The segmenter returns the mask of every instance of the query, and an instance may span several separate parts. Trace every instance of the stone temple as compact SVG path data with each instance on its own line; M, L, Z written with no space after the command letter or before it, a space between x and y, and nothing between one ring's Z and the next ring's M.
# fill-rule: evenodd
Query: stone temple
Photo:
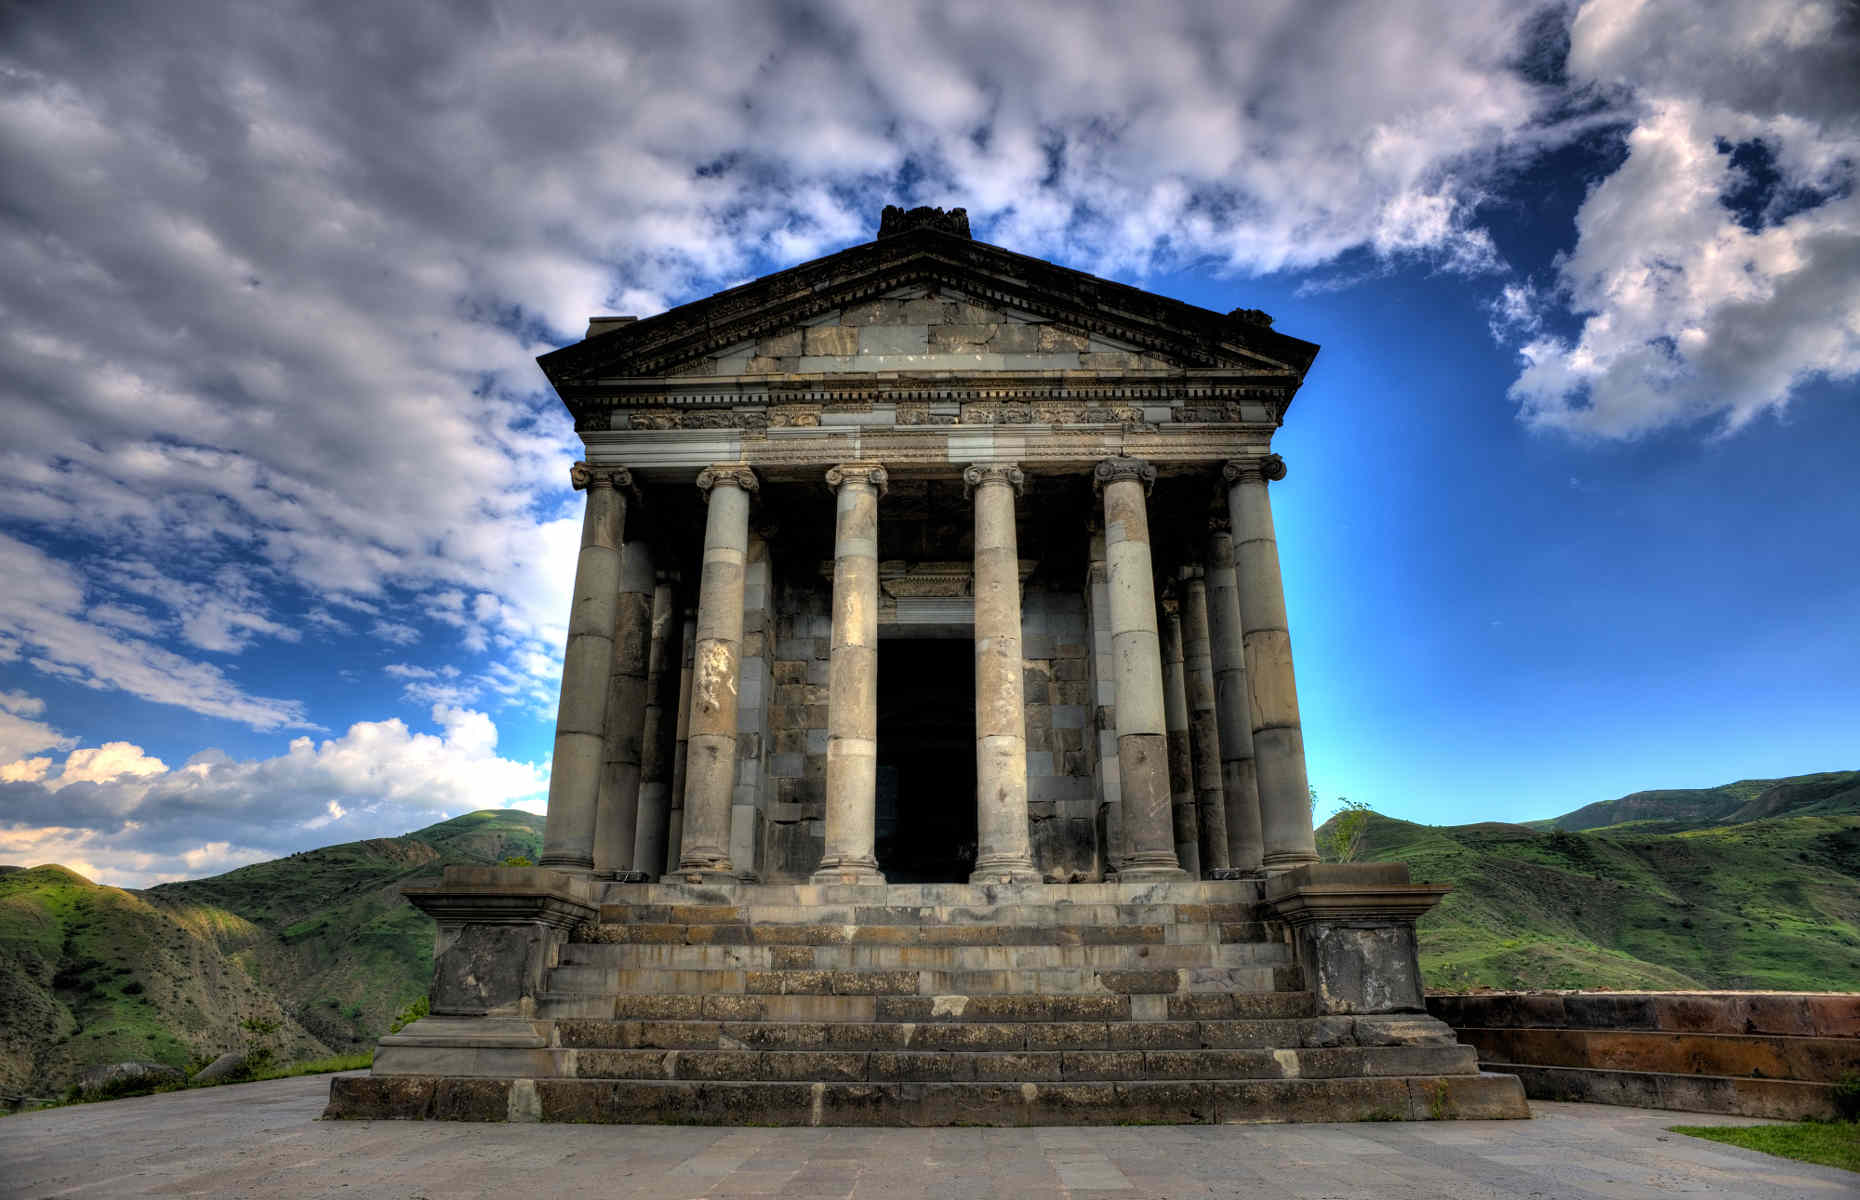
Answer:
M887 209L875 240L648 318L595 317L584 340L539 359L586 447L571 476L586 496L541 861L536 867L452 869L406 894L438 922L430 1016L381 1041L371 1074L334 1081L330 1116L499 1120L850 1125L1270 1121L1527 1116L1516 1078L1479 1073L1474 1052L1424 1013L1413 924L1447 889L1413 882L1402 865L1318 862L1269 489L1287 473L1270 443L1318 350L1254 311L1213 312L972 240L964 211Z

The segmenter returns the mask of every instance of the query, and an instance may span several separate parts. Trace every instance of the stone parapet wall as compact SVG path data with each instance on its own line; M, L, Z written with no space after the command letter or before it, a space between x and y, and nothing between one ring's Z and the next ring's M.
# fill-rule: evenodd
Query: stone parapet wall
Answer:
M1847 1074L1860 1075L1860 995L1825 993L1548 993L1430 995L1427 1009L1478 1050L1482 1069L1519 1075L1532 1098L1584 1101L1784 1119L1835 1117L1833 1086Z

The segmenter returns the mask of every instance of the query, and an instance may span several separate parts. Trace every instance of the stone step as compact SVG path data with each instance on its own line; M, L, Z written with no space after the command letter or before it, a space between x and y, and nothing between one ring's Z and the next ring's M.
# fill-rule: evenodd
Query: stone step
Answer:
M1018 994L917 996L789 995L564 995L547 992L539 1001L537 1017L550 1020L589 1019L676 1021L881 1023L898 1022L1087 1022L1247 1020L1306 1017L1314 1014L1314 999L1308 991L1284 991L1247 993L1180 993L1169 995L1058 995Z
M1140 947L1078 946L742 946L572 943L562 949L559 966L684 969L882 969L995 970L1015 968L1078 968L1149 969L1220 966L1226 967L1283 965L1292 962L1292 947L1279 943L1246 943Z
M955 1050L975 1052L1091 1050L1314 1049L1354 1046L1454 1046L1453 1030L1438 1021L1418 1016L1332 1016L1188 1021L1061 1021L881 1022L561 1019L554 1024L553 1043L567 1049L688 1050Z
M1299 983L1298 967L1281 964L1240 967L1217 966L1145 969L1067 967L984 970L886 969L677 969L650 967L613 968L594 966L562 965L550 970L548 987L552 993L575 994L671 995L687 994L928 996L1030 993L1061 995L1262 992L1293 990Z
M1111 927L1184 924L1243 924L1259 921L1262 913L1257 903L1227 902L1180 904L1104 904L1071 902L1054 904L946 905L795 905L739 904L713 905L603 903L598 918L604 924L715 925L823 924L877 926L1018 926L1046 929L1085 926Z
M830 1083L448 1078L429 1076L340 1075L334 1078L327 1119L538 1120L581 1123L648 1124L851 1126L1020 1126L1522 1118L1531 1115L1515 1076L1457 1074L1383 1077L1150 1081L955 1083Z
M831 1050L707 1050L593 1049L564 1051L561 1075L580 1078L802 1082L1036 1082L1136 1080L1330 1078L1477 1074L1479 1060L1470 1047L1450 1045L1370 1048L1004 1051L928 1050L883 1051Z
M848 885L709 883L607 884L603 899L606 904L644 905L761 906L807 908L842 906L996 907L1011 906L1058 908L1081 905L1258 904L1263 898L1263 884L1256 880L1045 885L902 884Z
M969 922L946 925L855 924L816 919L805 922L733 923L711 922L690 923L605 920L583 930L577 944L821 946L1149 946L1277 942L1265 924L1253 921L1101 924L1085 923L1040 925L1034 924Z

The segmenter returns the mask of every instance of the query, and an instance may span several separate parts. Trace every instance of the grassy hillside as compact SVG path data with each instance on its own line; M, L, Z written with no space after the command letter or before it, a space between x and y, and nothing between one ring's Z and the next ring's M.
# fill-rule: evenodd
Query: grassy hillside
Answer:
M1646 791L1592 804L1551 820L1531 823L1533 827L1583 831L1634 822L1659 822L1661 832L1744 823L1767 818L1802 815L1839 815L1860 813L1860 771L1826 773L1771 780L1746 780L1713 788Z
M1362 858L1409 862L1417 880L1452 883L1456 889L1421 924L1422 967L1429 986L1444 989L1471 987L1745 988L1860 990L1860 814L1781 817L1670 833L1633 824L1583 832L1490 823L1451 827L1423 826L1376 816L1369 822Z
M46 1094L62 1090L87 1066L133 1058L183 1066L261 1041L282 1058L314 1057L362 1048L385 1030L395 1013L423 992L431 969L432 923L399 897L399 887L408 877L436 874L447 863L495 863L514 855L537 856L543 820L520 812L492 810L467 815L405 836L338 845L262 863L212 878L165 885L141 892L104 887L57 866L0 872L0 1045L0 1086ZM270 1034L254 1034L247 1021L277 1025Z

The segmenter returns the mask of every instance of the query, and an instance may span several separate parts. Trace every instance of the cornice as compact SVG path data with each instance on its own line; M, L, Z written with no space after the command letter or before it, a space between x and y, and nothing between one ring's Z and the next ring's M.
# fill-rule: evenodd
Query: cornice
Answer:
M1301 380L1319 347L1234 314L1226 315L928 227L856 246L627 325L539 357L538 363L572 408L574 387L603 377L655 375L706 352L788 328L835 309L917 285L947 286L975 299L1116 338L1200 367L1251 365L1284 371Z

